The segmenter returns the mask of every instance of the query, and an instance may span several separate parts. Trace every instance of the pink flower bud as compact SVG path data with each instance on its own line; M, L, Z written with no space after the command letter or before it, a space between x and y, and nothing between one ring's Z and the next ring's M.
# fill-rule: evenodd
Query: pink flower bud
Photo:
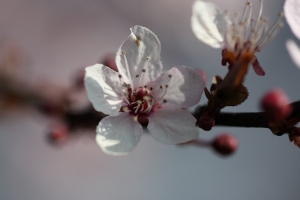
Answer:
M223 133L216 137L212 144L212 146L216 152L220 153L222 155L227 156L232 154L236 151L238 147L238 143L237 139L233 136L229 134L225 133Z
M211 130L215 123L214 117L211 115L207 113L204 113L204 114L200 116L199 121L199 127L206 131L207 131Z
M270 121L274 122L278 122L283 120L290 115L292 111L292 107L289 103L288 97L286 95L281 89L272 89L271 91L267 92L261 101L261 106L264 111L266 111L267 116Z
M59 125L55 125L47 136L47 140L52 144L57 145L65 143L68 140L69 136L69 131L68 127L64 124L57 124Z

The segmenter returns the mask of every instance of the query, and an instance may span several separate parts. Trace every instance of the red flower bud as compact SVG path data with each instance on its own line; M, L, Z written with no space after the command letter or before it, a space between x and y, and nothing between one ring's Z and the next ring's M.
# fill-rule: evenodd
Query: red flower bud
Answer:
M222 155L227 156L232 154L236 151L238 147L238 143L237 139L233 136L229 134L225 133L223 133L216 137L212 144L212 146L216 152L220 153Z
M267 116L270 121L275 122L279 122L283 120L290 115L292 111L292 107L289 103L288 97L286 95L281 89L273 89L265 94L261 101L261 106L264 111L266 111Z
M211 115L207 113L204 113L204 114L200 116L199 121L199 127L206 131L207 131L211 130L215 123L214 117Z
M64 143L68 140L69 136L69 131L68 127L64 124L57 124L59 125L55 125L50 132L49 134L48 132L47 138L48 142L52 144L57 145Z

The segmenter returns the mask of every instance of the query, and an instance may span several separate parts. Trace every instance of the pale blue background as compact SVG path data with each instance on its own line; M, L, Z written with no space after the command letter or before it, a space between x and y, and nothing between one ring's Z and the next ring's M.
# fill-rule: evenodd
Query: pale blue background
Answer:
M235 135L239 141L239 150L234 156L225 159L218 156L210 150L193 147L181 147L165 145L157 142L149 135L144 135L137 147L129 156L117 157L105 155L92 139L86 137L75 139L61 148L53 148L45 142L45 134L52 122L46 118L40 118L31 112L24 112L0 116L0 200L89 200L102 199L115 200L124 199L137 200L192 199L215 200L219 199L234 200L270 199L275 200L298 200L300 180L300 150L288 141L288 136L276 137L269 130L249 128L214 128L209 132L200 131L201 138L210 139L219 133L226 131ZM198 41L191 31L190 22L192 0L36 0L0 0L0 34L17 42L30 56L32 64L31 71L33 79L47 78L49 80L67 86L70 82L72 76L78 68L96 63L105 53L115 52L129 34L129 28L137 24L147 27L158 35L162 45L162 61L166 70L175 65L184 65L204 70L207 74L208 86L213 75L225 76L227 69L221 66L221 50L213 49ZM284 89L292 101L300 99L299 79L300 71L292 62L285 48L285 41L289 38L295 39L284 19L285 25L273 42L257 55L266 72L266 77L257 77L250 68L245 84L249 88L250 98L242 105L235 108L227 108L226 111L258 111L258 103L263 94L269 89L276 86ZM269 17L271 24L276 20L278 12L282 10L284 0L265 0L263 16ZM234 11L243 11L244 1L237 0L215 1L220 7ZM259 7L258 1L254 0L253 4L255 17ZM200 102L206 103L204 95Z

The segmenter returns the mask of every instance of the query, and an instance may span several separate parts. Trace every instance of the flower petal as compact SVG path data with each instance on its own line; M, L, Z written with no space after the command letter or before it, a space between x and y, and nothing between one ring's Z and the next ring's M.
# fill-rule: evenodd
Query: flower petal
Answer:
M286 47L292 59L297 66L298 67L300 68L300 49L297 45L293 40L288 40L286 43Z
M141 26L135 26L131 29L131 33L127 39L123 43L118 50L116 57L116 62L120 73L124 76L128 78L128 83L132 84L136 87L143 86L156 78L160 74L162 69L162 65L160 60L160 56L161 46L159 41L157 37L153 32L146 28ZM143 69L146 72L142 72ZM135 76L140 75L137 77Z
M117 89L121 87L120 82L118 77L118 73L105 66L101 64L95 64L97 65L90 66L86 68L85 81L85 86L89 100L91 101L95 109L109 115L118 115L121 106L122 100L120 93Z
M191 18L191 23L192 29L197 38L208 45L214 48L219 48L223 47L224 43L223 44L224 39L223 37L228 25L231 23L227 15L213 3L199 0L194 2L193 7L193 14Z
M179 67L174 67L167 71L161 74L159 78L153 82L148 85L153 88L153 95L156 101L160 101L167 100L168 103L171 103L183 108L184 107L190 107L198 103L200 99L205 86L205 82L201 74L197 71L191 68L183 66L177 66ZM166 90L165 94L163 97L164 92L162 90ZM163 89L161 87L159 86L163 86ZM167 84L167 89L166 87Z
M265 72L261 66L258 60L257 61L257 57L255 56L251 63L256 74L260 76L265 76Z
M118 116L114 117L109 116L101 120L96 130L97 133L96 140L97 143L105 153L113 155L125 155L132 151L135 147L139 141L143 132L143 129L139 122L135 121L132 116L127 113L122 113Z
M187 142L194 139L198 137L199 133L198 128L195 126L196 120L188 111L181 109L174 105L166 103L159 109L150 114L149 119L148 129L153 138L158 141L163 143L170 144L177 144Z
M286 0L284 6L284 13L287 21L292 31L297 38L300 39L300 11L299 13L300 8L300 4L299 0Z

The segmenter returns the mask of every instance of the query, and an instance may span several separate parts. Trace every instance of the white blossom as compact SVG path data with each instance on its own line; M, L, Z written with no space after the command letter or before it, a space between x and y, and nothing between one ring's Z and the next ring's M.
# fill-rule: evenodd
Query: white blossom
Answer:
M297 0L286 0L284 6L284 10L286 18L287 21L292 31L297 38L300 39L300 2ZM296 43L292 40L291 39L286 42L286 46L289 53L292 59L296 65L300 68L300 50Z
M263 0L261 1L259 13L256 19L252 19L252 6L251 2L247 1L242 15L236 14L233 21L229 20L228 12L220 9L213 3L200 0L196 0L193 5L193 14L191 18L191 23L192 29L197 38L208 45L214 48L223 48L223 57L222 64L225 65L228 63L232 65L235 58L237 58L246 51L258 52L268 44L277 33L282 25L280 20L284 14L280 13L278 19L271 28L268 28L268 20L262 16L263 6ZM252 63L254 69L257 74L262 76L266 74L261 67L256 57L254 56ZM227 55L231 55L229 59ZM234 58L232 60L232 54Z
M96 130L97 134L96 139L97 142L104 152L115 155L121 155L126 154L133 150L137 144L143 132L143 129L139 121L147 119L149 123L147 127L148 130L155 140L168 144L176 144L189 141L198 137L198 128L195 126L196 120L188 111L181 109L195 105L200 100L205 83L201 75L198 71L184 66L174 67L163 73L160 58L160 43L156 35L147 28L139 26L135 26L131 29L131 33L117 51L116 62L118 68L117 72L101 64L97 64L86 68L85 83L88 97L95 109L109 115L101 120Z

